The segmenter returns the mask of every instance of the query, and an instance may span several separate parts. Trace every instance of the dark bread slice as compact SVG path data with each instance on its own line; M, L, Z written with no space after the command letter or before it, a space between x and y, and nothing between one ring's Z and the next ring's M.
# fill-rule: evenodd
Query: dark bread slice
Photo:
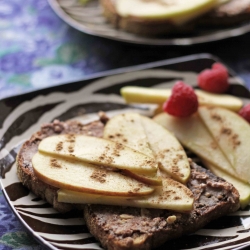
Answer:
M218 27L225 26L229 26L236 25L245 21L249 21L250 19L250 0L232 0L218 7L201 18L199 20L199 24L202 25Z
M119 15L117 12L114 4L115 0L100 0L100 3L103 8L103 13L107 20L117 29L121 29L133 33L144 36L156 36L169 34L184 33L188 33L194 31L194 23L193 21L181 26L177 26L173 23L168 20L164 19L149 19L132 16L124 17Z
M90 135L98 137L102 137L103 128L104 124L98 121L85 125L76 121L58 122L60 121L56 120L52 123L43 125L40 130L36 133L28 140L23 144L17 156L17 172L19 179L23 184L25 186L35 194L35 195L51 204L54 208L60 212L67 212L75 208L82 209L84 206L65 203L57 202L57 191L59 189L49 185L40 180L35 176L31 160L33 156L38 150L38 146L42 139L53 135L60 134L79 134Z
M235 211L239 209L239 196L238 192L233 186L222 179L214 175L209 171L191 162L191 177L187 185L189 189L193 192L195 200L194 205L194 209L189 213L181 213L167 210L147 209L143 209L127 207L122 207L95 205L91 205L85 206L84 214L87 225L90 231L101 243L104 248L110 250L147 250L155 248L172 239L179 237L184 234L192 233L201 228L209 222L221 216ZM174 221L172 216L176 216L176 221Z
M228 213L234 212L240 207L238 191L232 185L217 177L207 170L192 163L191 166L191 177L187 185L193 193L195 198L194 209L189 213L183 213L166 210L150 209L142 209L127 207L108 206L98 205L80 205L61 203L57 201L57 188L51 186L38 179L34 173L31 161L32 157L37 151L40 141L44 138L57 134L85 134L100 137L102 136L104 126L102 122L98 121L85 125L75 121L70 121L64 122L54 121L53 123L42 126L40 131L32 135L31 139L24 143L17 157L17 170L20 181L36 195L52 204L55 209L61 212L66 212L75 209L84 209L84 216L90 231L101 243L106 249L110 250L141 249L145 250L155 248L170 239L176 238L184 234L191 233L202 227L210 221ZM172 216L176 216L176 222Z

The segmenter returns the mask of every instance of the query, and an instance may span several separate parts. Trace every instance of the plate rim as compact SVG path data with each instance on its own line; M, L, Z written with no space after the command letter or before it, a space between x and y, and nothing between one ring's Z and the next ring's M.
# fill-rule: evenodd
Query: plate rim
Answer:
M107 35L103 34L98 34L97 32L93 31L87 27L83 29L79 23L68 15L61 7L58 3L58 0L47 0L47 1L54 12L66 23L77 30L86 34L107 39L133 44L141 45L170 46L189 46L197 44L201 44L213 42L228 39L234 37L240 36L249 32L250 32L250 22L242 25L242 26L234 28L228 28L225 30L219 30L214 32L212 36L208 34L209 35L202 35L192 38L188 37L180 38L173 38L167 39L153 38L137 37L137 40L128 39L124 38L116 37L111 37Z

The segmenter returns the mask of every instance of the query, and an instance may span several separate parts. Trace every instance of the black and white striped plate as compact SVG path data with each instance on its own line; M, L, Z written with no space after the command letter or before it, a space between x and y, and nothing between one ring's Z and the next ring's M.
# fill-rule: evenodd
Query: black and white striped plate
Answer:
M69 25L80 31L88 34L128 43L150 45L178 45L182 46L217 41L228 38L242 35L250 31L250 23L249 21L223 28L222 27L216 28L197 27L195 32L191 34L176 35L151 38L144 37L116 29L109 24L103 16L101 7L98 0L93 0L89 1L85 4L81 3L81 0L48 0L50 5L57 15Z
M106 72L87 79L76 82L24 94L0 101L0 143L1 157L0 161L1 171L1 178L0 182L5 196L14 213L37 240L44 245L51 249L102 249L98 243L91 235L85 225L81 214L60 214L47 203L39 199L22 186L17 177L16 172L15 158L19 148L31 135L39 129L41 124L53 121L56 118L62 120L77 118L83 122L87 122L97 118L96 113L100 110L106 111L111 115L118 112L124 112L130 109L136 109L140 112L150 114L151 107L139 107L127 106L119 94L120 87L128 85L147 86L154 86L160 88L171 87L176 80L182 80L195 86L197 74L202 70L211 66L217 60L211 56L203 54L164 61ZM244 210L224 217L208 225L194 234L184 237L180 240L172 241L165 244L161 249L227 249L247 247L250 236L250 206ZM242 81L231 73L230 80L231 84L230 93L245 98L250 98L249 93L243 85Z

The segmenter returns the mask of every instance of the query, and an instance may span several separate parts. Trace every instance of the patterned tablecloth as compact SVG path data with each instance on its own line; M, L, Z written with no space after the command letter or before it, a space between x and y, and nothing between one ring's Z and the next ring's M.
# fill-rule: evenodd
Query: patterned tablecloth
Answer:
M105 70L100 65L91 58L87 58L87 55L96 53L99 48L95 48L95 51L85 51L81 44L84 34L78 32L67 25L56 16L48 4L46 0L0 0L0 98L3 98L40 88L75 80L93 72L91 65L95 65L95 71ZM19 249L43 249L25 230L23 226L17 220L8 205L1 191L0 192L0 250ZM92 43L91 37L85 36L85 44Z

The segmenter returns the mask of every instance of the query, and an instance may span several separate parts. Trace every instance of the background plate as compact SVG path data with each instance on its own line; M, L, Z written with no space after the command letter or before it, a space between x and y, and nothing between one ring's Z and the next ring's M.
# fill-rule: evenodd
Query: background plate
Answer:
M131 43L137 44L152 45L190 45L194 44L210 42L241 35L246 33L250 31L250 21L242 23L243 24L233 26L229 28L211 29L207 29L203 28L197 29L197 32L193 35L165 37L159 38L148 38L142 37L119 30L114 29L111 25L108 24L102 15L102 10L98 3L98 0L91 0L87 5L80 4L80 0L48 0L48 1L52 8L58 15L62 19L71 26L85 33L110 39L115 40Z
M0 139L1 158L0 162L2 178L0 182L6 199L15 214L35 238L44 245L51 249L102 249L96 241L89 233L87 228L84 224L82 213L74 213L60 214L47 203L36 197L25 188L19 181L16 174L15 156L23 142L39 129L41 124L53 121L55 119L65 120L77 117L85 122L98 118L96 114L100 109L109 112L118 112L133 108L125 105L119 94L120 88L125 85L154 86L161 88L172 86L176 80L182 80L194 86L196 81L197 74L203 69L211 66L217 60L209 55L197 55L121 69L100 74L93 78L25 94L0 101ZM209 224L204 228L192 235L185 236L175 241L170 241L159 249L215 249L229 249L247 246L250 236L250 206L244 210L221 218ZM230 93L246 98L250 97L248 91L239 79L231 73L230 80L231 84ZM147 112L146 108L139 112Z

